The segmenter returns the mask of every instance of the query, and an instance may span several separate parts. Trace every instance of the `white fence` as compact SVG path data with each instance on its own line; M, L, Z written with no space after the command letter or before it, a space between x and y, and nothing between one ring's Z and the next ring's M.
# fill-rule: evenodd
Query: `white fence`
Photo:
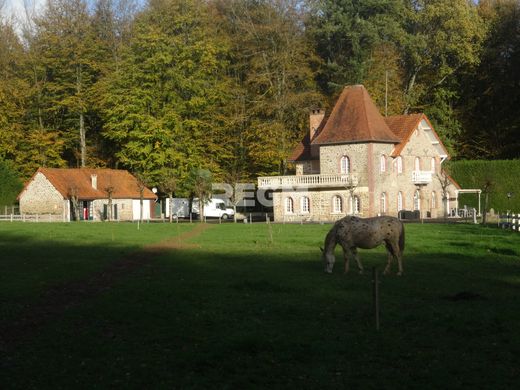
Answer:
M504 215L500 215L499 220L499 226L505 229L509 229L514 230L518 232L520 232L520 214L510 213L508 213Z
M16 214L5 214L0 216L0 221L4 221L13 222L17 221L24 222L67 222L64 216L60 215L52 214L22 214L24 215Z

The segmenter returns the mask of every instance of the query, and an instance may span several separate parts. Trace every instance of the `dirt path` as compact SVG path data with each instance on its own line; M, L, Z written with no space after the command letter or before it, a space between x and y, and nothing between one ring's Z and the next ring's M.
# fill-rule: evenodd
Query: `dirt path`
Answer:
M197 247L196 245L186 243L186 241L199 235L212 226L207 224L198 224L192 230L164 241L146 246L140 250L110 263L107 267L83 280L71 282L51 288L44 292L39 299L25 308L15 321L8 323L0 323L0 356L15 346L23 340L29 337L43 325L54 318L58 317L67 310L79 305L84 301L111 288L121 278L149 264L158 256L173 250ZM2 364L0 360L0 368Z

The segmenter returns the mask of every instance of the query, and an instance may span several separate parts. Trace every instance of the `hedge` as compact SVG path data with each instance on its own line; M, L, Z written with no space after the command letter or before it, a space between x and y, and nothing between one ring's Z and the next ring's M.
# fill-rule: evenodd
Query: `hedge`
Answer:
M484 207L486 187L488 187L489 200L488 201L488 210L492 208L497 212L503 212L510 210L516 213L520 213L520 160L495 160L491 161L479 160L463 160L459 161L451 161L446 164L445 169L460 185L464 189L481 189L483 192L481 198L482 209ZM478 196L469 194L461 194L459 197L459 207L465 206L478 208Z

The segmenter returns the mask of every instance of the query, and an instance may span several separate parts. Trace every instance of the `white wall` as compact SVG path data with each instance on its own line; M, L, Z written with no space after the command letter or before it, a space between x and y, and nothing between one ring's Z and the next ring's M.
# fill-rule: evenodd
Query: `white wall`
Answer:
M132 199L133 220L139 220L140 218L140 200L138 199L134 199L133 201ZM143 199L143 219L150 219L150 201L149 199L145 199L144 201Z

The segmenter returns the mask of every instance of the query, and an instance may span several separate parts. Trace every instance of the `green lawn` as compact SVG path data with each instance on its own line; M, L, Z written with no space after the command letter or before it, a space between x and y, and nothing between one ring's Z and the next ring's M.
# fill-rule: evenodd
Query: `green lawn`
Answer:
M348 276L343 275L340 250L333 275L324 274L318 248L331 225L226 224L210 226L185 246L162 255L147 264L113 280L101 293L89 295L37 326L17 343L10 343L0 363L2 388L192 388L197 389L302 388L306 389L471 388L514 388L520 379L520 313L518 299L520 288L520 233L469 225L406 224L405 275L381 277L381 330L376 333L373 319L370 272L360 276L354 267ZM0 304L9 321L19 321L25 306L39 302L41 292L53 286L88 277L143 245L184 233L197 225L144 224L139 232L133 224L0 224L2 258L0 262ZM382 269L386 259L383 248L360 252L366 270L376 266Z

